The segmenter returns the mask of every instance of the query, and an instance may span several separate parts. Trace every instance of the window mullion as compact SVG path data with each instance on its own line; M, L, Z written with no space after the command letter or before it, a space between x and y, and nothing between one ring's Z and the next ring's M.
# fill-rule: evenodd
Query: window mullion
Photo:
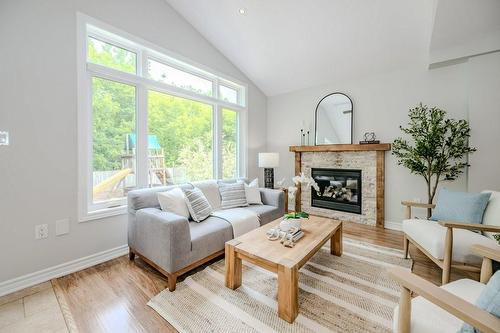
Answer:
M144 71L144 58L146 58L144 50L140 50L136 55L136 72L138 76L143 77L145 72Z
M241 130L241 113L236 111L235 110L236 114L236 163L236 167L237 177L241 177L243 173L242 170L242 147L241 134L240 136Z
M85 121L82 123L85 124L85 133L84 137L86 138L85 147L85 159L86 163L85 168L87 186L86 197L86 209L87 213L91 209L93 202L93 153L93 119L92 92L93 94L92 85L92 76L87 73L86 78L86 82L84 91L85 109L88 111L85 115Z
M247 171L248 151L248 144L247 146L248 138L248 115L246 111L238 112L237 124L237 128L238 134L237 132L238 142L238 177L248 177Z
M219 98L219 85L220 83L218 78L216 78L212 81L213 93L213 97L218 100Z
M137 168L136 172L137 186L141 188L148 187L150 183L149 166L150 168L148 140L148 91L144 84L138 84L137 87L136 131L137 140L136 163ZM147 52L144 50L139 50L138 55L137 72L140 77L146 77L147 73Z
M222 125L222 110L220 106L214 104L214 111L215 115L214 122L214 150L213 148L214 156L214 172L215 178L219 179L223 179L222 167L223 169L222 162L223 161L222 154Z
M223 179L222 168L222 133L222 113L220 108L218 104L214 104L214 115L215 113L214 122L214 147L213 151L214 157L214 174L216 179ZM213 97L218 100L218 93L219 95L218 86L218 78L212 81L212 85Z
M148 146L148 105L147 89L142 85L137 85L137 90L136 124L137 149L136 154L136 171L137 187L146 187L149 185L148 180L149 165Z

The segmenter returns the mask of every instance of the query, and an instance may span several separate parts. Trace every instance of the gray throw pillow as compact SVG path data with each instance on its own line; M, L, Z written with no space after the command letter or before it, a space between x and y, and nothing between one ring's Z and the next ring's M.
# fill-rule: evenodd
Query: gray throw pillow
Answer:
M490 279L487 284L485 288L481 293L479 297L476 301L476 306L490 313L495 316L500 318L500 271L497 271ZM464 323L462 327L458 333L480 333L480 331L474 328L470 324Z
M228 209L238 207L243 207L248 206L248 204L246 196L245 187L244 183L237 183L229 184L219 183L219 191L221 195L221 209Z
M195 187L192 189L183 189L186 198L186 202L189 211L192 218L195 222L200 222L206 219L211 214L213 210L209 202L201 190Z

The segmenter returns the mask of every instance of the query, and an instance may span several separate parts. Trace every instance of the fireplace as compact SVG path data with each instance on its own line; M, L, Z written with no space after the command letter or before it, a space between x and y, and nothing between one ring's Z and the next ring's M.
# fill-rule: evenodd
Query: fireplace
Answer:
M341 169L311 168L311 177L315 180L319 187L319 192L311 187L311 206L316 207L359 214L361 214L362 193L361 180L361 170Z
M299 186L295 196L295 211L302 211L315 215L345 221L375 226L384 227L385 219L384 201L385 195L385 153L390 150L390 144L340 144L309 146L292 146L288 149L295 154L295 175L303 174L308 177L320 176L327 171L333 171L354 172L350 175L337 175L341 177L353 177L358 182L349 181L350 187L354 187L353 183L357 185L357 197L351 196L351 200L344 200L340 201L327 196L315 194L305 183ZM336 177L332 172L328 172L322 176L331 177ZM323 186L328 183L322 182ZM347 187L347 178L345 182Z

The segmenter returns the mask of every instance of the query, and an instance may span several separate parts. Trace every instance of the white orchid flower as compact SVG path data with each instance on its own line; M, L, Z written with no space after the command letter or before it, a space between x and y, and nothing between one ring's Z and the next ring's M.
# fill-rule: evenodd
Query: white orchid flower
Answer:
M284 188L285 180L285 178L282 178L281 180L277 182L277 186L280 188Z
M292 180L294 183L294 184L298 186L299 185L302 183L303 175L303 174L302 172L300 176L294 176L292 179Z
M289 187L289 192L291 197L293 197L294 196L296 191L298 186L305 185L306 188L312 187L318 194L319 195L320 190L318 185L315 180L311 177L310 176L306 176L302 171L299 176L294 176L292 179L293 182L297 187ZM294 189L293 191L291 190Z

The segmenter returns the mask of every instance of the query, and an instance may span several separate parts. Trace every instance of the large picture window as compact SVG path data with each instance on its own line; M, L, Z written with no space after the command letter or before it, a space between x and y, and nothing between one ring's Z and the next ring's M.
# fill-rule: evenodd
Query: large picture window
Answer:
M126 212L126 195L133 188L160 186L214 178L233 178L244 176L246 172L244 141L246 111L246 85L172 56L170 52L112 28L82 14L78 14L79 34L78 86L79 106L79 192L80 198L79 217L82 221Z

